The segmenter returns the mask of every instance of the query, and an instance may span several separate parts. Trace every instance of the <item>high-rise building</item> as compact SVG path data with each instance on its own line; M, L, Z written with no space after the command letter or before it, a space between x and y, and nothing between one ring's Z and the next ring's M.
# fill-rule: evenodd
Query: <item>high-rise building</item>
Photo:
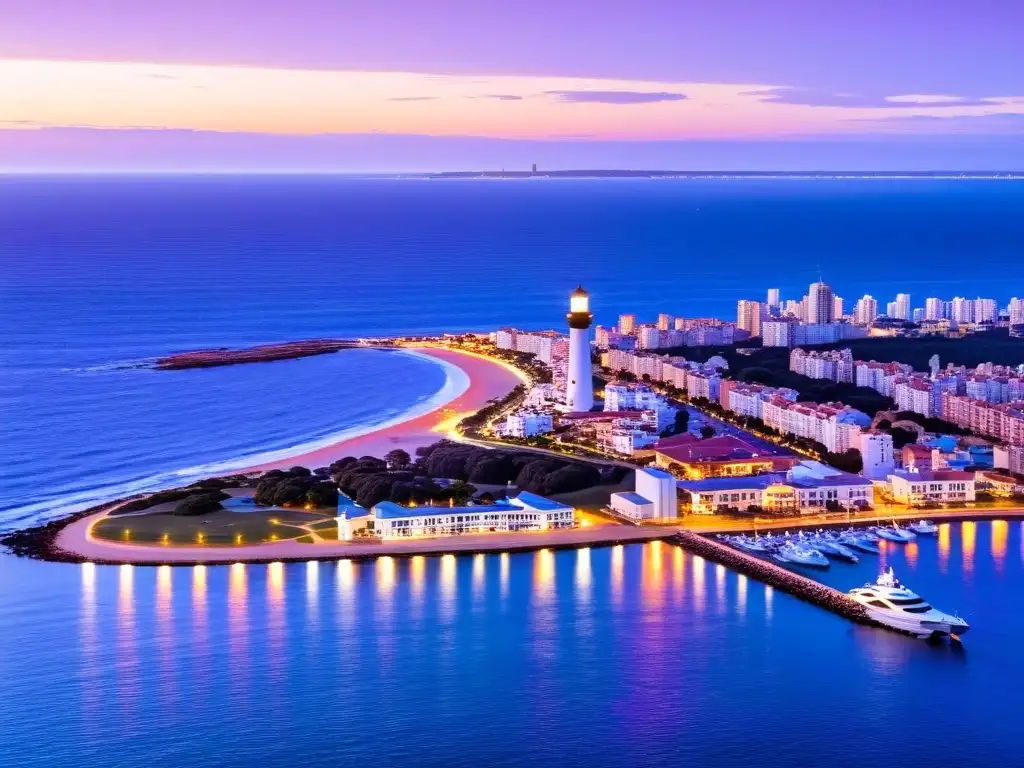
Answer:
M619 317L619 323L618 327L619 333L626 335L633 334L635 327L636 319L634 314L621 314Z
M657 329L661 331L667 331L672 327L673 319L672 315L664 313L660 313L658 316L657 325Z
M893 317L903 320L911 320L911 298L909 294L903 293L897 294L895 303L896 309Z
M761 336L761 306L760 302L747 300L740 300L737 305L737 325L740 329L748 331L753 336Z
M950 319L957 323L974 323L974 312L973 301L960 297L956 297L951 301Z
M589 336L589 330L593 317L589 309L589 294L580 286L570 295L570 311L567 317L570 328L568 370L566 385L566 403L570 411L590 411L594 404L592 371Z
M858 325L865 326L870 325L876 318L878 314L877 307L877 301L870 295L865 295L856 302L853 318L854 323Z
M897 302L892 301L886 303L886 316L890 318L897 319L898 307Z
M916 324L922 322L925 318L925 308L914 308L912 314L913 320Z
M1024 324L1024 299L1013 297L1009 303L1009 323L1012 325L1020 325Z
M992 299L979 298L974 301L974 323L982 323L986 322L995 323L998 318L998 312L996 300Z
M836 321L844 316L844 303L842 297L836 296L833 299L833 317Z
M780 304L780 294L778 288L769 288L767 294L767 303L770 308L779 308Z
M686 329L686 322L685 318L681 317L675 317L674 320L674 330L681 331Z
M927 298L925 306L925 320L939 320L943 319L943 302L938 298Z
M803 321L810 324L826 324L834 321L834 303L831 288L823 282L817 282L810 285L806 301Z

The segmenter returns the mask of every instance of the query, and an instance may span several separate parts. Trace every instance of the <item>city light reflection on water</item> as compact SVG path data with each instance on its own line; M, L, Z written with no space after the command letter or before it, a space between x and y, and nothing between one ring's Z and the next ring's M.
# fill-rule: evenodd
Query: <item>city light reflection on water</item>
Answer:
M948 552L971 547L957 523L909 546L888 545L887 561L910 586L941 609L962 611L972 627L960 652L857 626L667 543L508 554L408 558L196 568L80 566L73 594L78 628L71 717L78 738L99 743L111 739L110 707L118 728L135 738L154 739L160 712L188 707L207 714L190 727L208 733L214 707L244 732L246 722L269 718L292 738L299 738L302 706L344 700L375 708L383 716L400 717L406 704L454 716L470 705L478 717L490 717L476 685L504 701L502 723L529 723L539 706L563 719L585 702L598 716L613 717L612 696L622 703L642 694L651 715L673 718L684 731L690 718L729 701L761 701L736 679L755 675L774 697L790 674L801 680L801 695L786 697L788 717L813 718L822 714L806 697L844 707L878 707L905 723L925 716L877 688L876 680L898 675L917 700L944 686L958 684L974 710L986 710L986 721L998 721L1000 713L962 687L963 675L983 675L993 643L1024 636L1024 622L987 612L985 595L995 590L1004 606L1023 564L1006 553L1022 546L1019 522L977 523L981 552L972 559L955 554L945 576L939 566ZM835 563L827 572L808 574L844 590L875 578L880 559L864 553L859 565ZM367 746L369 753L353 753L330 722L301 735L318 745L322 737L358 761L374 754L387 763L402 762L384 745ZM449 745L445 732L418 721L405 726L433 744ZM587 734L607 748L630 749L612 733L590 728ZM939 708L926 705L928 723L938 720L949 733L960 727ZM807 664L828 667L832 683L805 674ZM1021 664L1003 654L998 680ZM845 699L829 698L832 685L844 685ZM742 659L734 675L725 659ZM770 708L761 715L780 728ZM772 729L759 735L770 744Z

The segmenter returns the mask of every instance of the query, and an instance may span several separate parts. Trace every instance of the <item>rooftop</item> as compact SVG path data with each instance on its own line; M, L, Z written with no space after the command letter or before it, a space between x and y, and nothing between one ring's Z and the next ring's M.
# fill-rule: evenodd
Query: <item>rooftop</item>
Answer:
M669 472L653 467L646 467L644 468L639 468L636 470L638 473L642 472L650 476L661 479L674 479L674 476Z
M763 456L766 460L772 457L770 451L761 451L753 445L737 437L727 435L703 440L691 440L674 442L677 438L669 438L655 442L654 449L673 461L684 463L745 460Z
M508 503L500 503L489 505L462 506L458 507L434 506L405 507L390 501L383 501L373 507L374 516L379 519L399 519L403 518L436 515L467 514L478 514L490 512L520 510L521 508Z
M516 501L542 511L553 511L563 509L571 509L571 506L543 497L527 491L522 491L511 502L514 507Z
M641 505L652 504L653 502L635 492L630 491L628 492L620 492L613 495L615 495L634 504Z
M890 476L895 476L910 482L921 481L969 481L974 479L974 475L968 472L953 470L923 470L913 471L899 470L892 473Z

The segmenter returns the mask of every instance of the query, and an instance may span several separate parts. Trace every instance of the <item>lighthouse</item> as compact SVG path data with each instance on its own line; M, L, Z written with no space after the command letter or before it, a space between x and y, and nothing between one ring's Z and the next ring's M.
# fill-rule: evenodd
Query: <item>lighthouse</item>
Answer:
M580 286L570 295L570 311L566 317L570 327L568 369L566 388L566 403L569 411L589 411L594 405L589 335L589 329L594 317L589 310L589 294Z

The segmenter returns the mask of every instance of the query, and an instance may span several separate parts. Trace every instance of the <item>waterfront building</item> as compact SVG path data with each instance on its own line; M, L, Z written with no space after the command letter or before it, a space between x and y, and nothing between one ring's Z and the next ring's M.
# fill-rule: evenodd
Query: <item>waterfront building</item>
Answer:
M876 430L868 430L860 434L858 447L862 456L863 464L862 474L867 478L875 480L884 480L895 468L894 449L892 437L888 433Z
M575 523L575 508L523 490L517 497L491 505L475 505L459 507L435 507L429 506L407 507L388 501L381 502L372 508L367 528L382 540L411 537L423 537L530 530L548 530L573 527Z
M653 517L660 519L672 519L678 517L677 494L676 480L673 475L660 469L649 467L636 469L635 474L635 484L636 492L653 503L654 507Z
M941 468L941 462L939 449L916 443L911 443L904 446L901 452L902 463L903 469L910 471L932 470Z
M338 540L343 541L352 541L358 532L365 531L371 518L369 510L357 504L344 493L339 491L339 497L335 519L337 524Z
M522 410L508 416L504 424L499 430L500 434L507 437L526 438L548 433L554 430L552 414L526 410Z
M613 511L634 520L651 519L656 517L654 503L636 492L617 492L610 495L609 505Z
M993 471L980 471L975 474L976 488L980 489L981 487L993 494L1004 498L1008 497L1024 495L1024 479L1010 475Z
M761 335L761 306L760 302L747 300L740 300L737 304L737 327L748 332L752 336L756 337Z
M815 462L800 462L784 473L773 473L742 477L714 477L701 480L685 480L678 483L679 489L684 492L688 509L694 513L710 514L732 508L742 510L755 507L772 514L815 514L832 505L849 509L870 507L874 502L872 480L838 471Z
M972 473L953 470L899 470L889 475L893 499L900 503L914 506L929 503L966 502L975 500L975 479Z
M589 411L594 405L592 371L590 353L589 330L593 317L589 309L589 294L580 286L570 295L570 311L567 317L570 329L566 391L566 403L569 411Z
M618 330L620 334L627 335L633 334L636 323L636 319L634 314L621 314L619 317Z
M809 324L831 324L835 318L835 306L831 289L827 284L819 281L811 284L807 296L804 321Z
M773 455L740 438L729 435L709 438L703 441L690 433L659 439L653 446L656 466L663 469L671 469L691 479L699 479L707 477L747 475L775 471L783 471L793 466L798 460L794 457Z
M856 303L853 315L853 321L856 325L863 326L870 326L878 316L878 310L877 301L870 295L867 294L860 299Z

